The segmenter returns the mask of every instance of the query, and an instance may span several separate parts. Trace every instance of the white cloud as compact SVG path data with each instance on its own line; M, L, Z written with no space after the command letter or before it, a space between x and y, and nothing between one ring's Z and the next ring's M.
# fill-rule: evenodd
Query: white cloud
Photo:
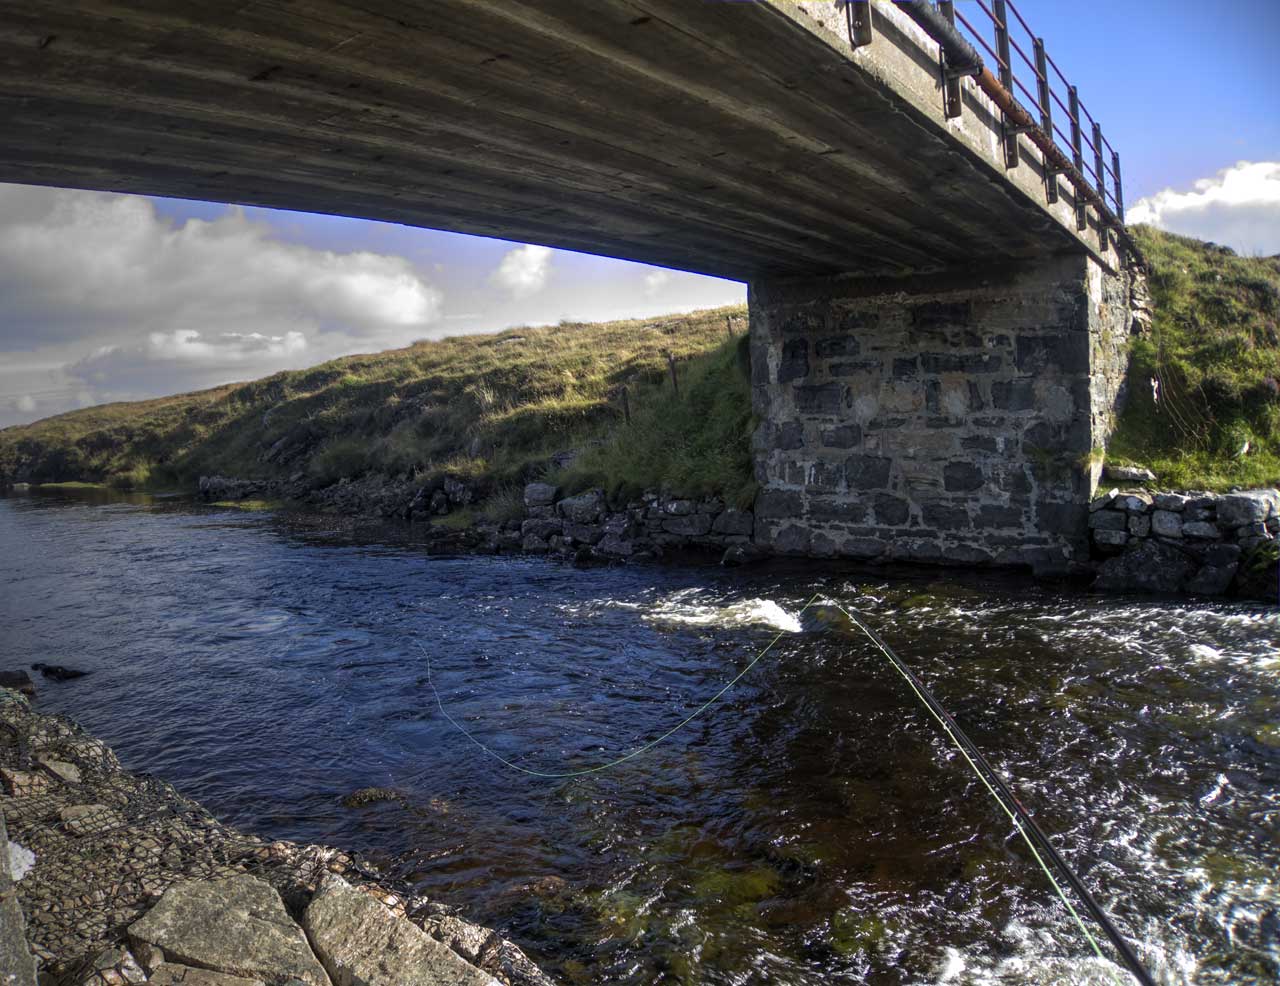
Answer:
M15 399L14 405L17 410L23 412L31 412L35 411L37 404L34 398L29 395L23 395Z
M1280 162L1240 162L1210 178L1200 179L1189 192L1169 188L1138 201L1127 210L1126 219L1130 224L1146 223L1170 231L1229 246L1244 255L1280 253Z
M18 186L0 186L0 296L6 299L4 318L0 320L0 351L14 352L66 341L144 339L156 334L196 333L202 338L230 335L289 338L289 334L341 336L324 349L347 348L357 340L406 342L438 319L442 293L425 282L405 258L362 251L342 253L285 242L265 223L251 221L237 208L212 221L193 219L178 225L158 215L151 201L137 196ZM185 355L198 359L208 355L198 347L187 347Z
M537 293L545 287L551 271L551 249L543 246L525 245L509 251L503 258L492 277L493 281L510 292L514 298L525 298Z
M647 297L653 297L671 281L671 273L663 269L654 269L647 273L644 278L644 292Z

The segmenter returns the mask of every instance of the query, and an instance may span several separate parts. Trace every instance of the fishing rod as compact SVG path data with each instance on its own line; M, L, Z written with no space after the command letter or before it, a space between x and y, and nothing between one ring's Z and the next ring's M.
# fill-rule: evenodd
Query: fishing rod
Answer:
M1158 986L1127 940L1067 862L1062 857L1010 787L912 669L892 649L879 634L854 613L835 603L827 603L863 632L882 653L954 743L977 776L1023 838L1042 871L1099 958L1105 959L1104 953L1046 863L1045 858L1061 873L1119 954L1129 972L1143 986ZM511 769L540 778L575 778L608 770L636 757L658 745L699 717L757 665L789 631L782 630L734 677L705 702L665 732L621 756L595 766L565 771L538 771L516 763L491 749L447 711L433 677L430 655L419 641L414 640L427 661L427 680L442 716L483 752ZM818 602L817 593L797 612L800 617Z

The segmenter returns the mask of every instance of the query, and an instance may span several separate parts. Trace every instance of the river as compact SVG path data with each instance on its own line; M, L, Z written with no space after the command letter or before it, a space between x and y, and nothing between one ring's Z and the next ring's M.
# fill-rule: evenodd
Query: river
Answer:
M1012 785L1164 984L1275 983L1280 966L1280 611L1259 605L1098 596L1017 578L794 565L732 572L708 566L577 568L540 559L432 556L404 529L355 528L340 521L209 508L182 498L41 489L0 498L0 669L43 659L91 672L65 684L38 680L40 709L69 714L114 747L127 767L159 775L230 823L266 837L328 842L361 852L480 921L503 929L561 982L619 984L1104 984L1129 982L1114 964L1097 959L1010 825L882 656L861 639L799 630L798 611L815 594L857 609L916 670ZM713 695L782 631L776 647L719 702L654 749L594 775L555 780L518 772L484 754L438 711L431 682L451 715L500 756L538 772L580 769L618 757L668 729ZM342 808L342 796L370 784L402 789L406 800Z

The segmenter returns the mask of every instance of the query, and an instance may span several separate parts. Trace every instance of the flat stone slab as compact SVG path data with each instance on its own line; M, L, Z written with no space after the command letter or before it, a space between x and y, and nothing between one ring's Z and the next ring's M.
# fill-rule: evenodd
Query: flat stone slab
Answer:
M265 986L264 981L257 979L250 979L178 964L164 963L155 970L147 980L148 986Z
M8 986L36 986L36 965L27 945L25 921L11 880L9 865L10 854L7 833L2 815L0 815L0 982Z
M297 979L311 986L331 986L330 980L312 952L301 929L290 919L276 890L264 882L246 874L215 881L188 881L172 885L152 910L128 928L131 939L160 948L167 962L187 965L278 986Z
M311 943L336 986L499 986L498 981L469 963L406 919L395 916L388 908L334 874L326 874L302 921Z

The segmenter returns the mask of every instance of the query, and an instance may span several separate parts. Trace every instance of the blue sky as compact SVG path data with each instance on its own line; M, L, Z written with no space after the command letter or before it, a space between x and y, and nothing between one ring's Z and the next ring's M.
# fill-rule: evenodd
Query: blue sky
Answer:
M744 285L546 248L359 220L190 202L0 185L0 351L0 427L101 401L139 398L258 376L348 353L403 345L415 339L528 324L652 315L746 300ZM1019 8L1121 154L1129 216L1254 253L1280 253L1280 64L1273 51L1280 36L1280 0L1069 0L1017 0ZM959 5L974 24L986 24L975 2Z

